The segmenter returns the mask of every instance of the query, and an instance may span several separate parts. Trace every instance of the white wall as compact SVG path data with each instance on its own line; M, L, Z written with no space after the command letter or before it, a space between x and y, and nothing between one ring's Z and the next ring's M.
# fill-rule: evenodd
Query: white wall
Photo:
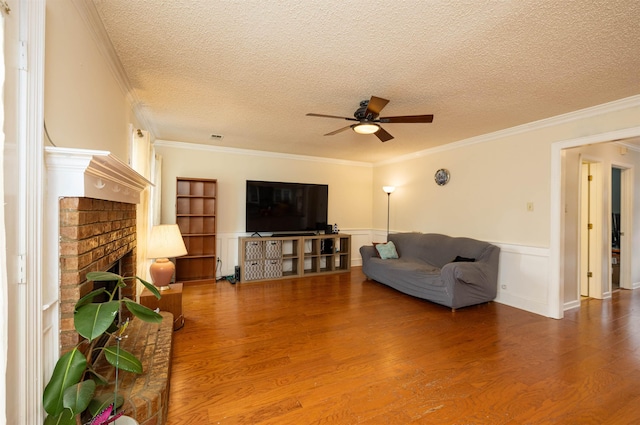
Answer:
M231 149L221 149L205 145L163 141L156 141L154 145L157 153L163 157L161 223L175 223L176 177L187 177L217 179L218 188L217 221L218 246L216 250L222 262L222 275L232 274L238 258L238 236L245 236L245 202L246 180L261 180L325 184L329 184L328 222L337 223L341 231L352 235L352 254L354 265L358 263L359 255L357 251L361 245L371 243L372 214L371 210L372 200L371 194L373 167L369 164L310 157Z
M4 266L6 274L0 290L6 291L0 295L0 309L4 326L0 348L4 352L0 357L5 361L1 363L0 381L0 424L21 424L25 422L21 417L27 416L28 402L28 385L24 382L29 362L34 357L30 357L23 336L32 334L37 331L27 329L27 310L25 300L26 295L24 285L15 284L20 281L17 260L23 252L26 235L23 231L24 203L25 194L19 193L24 160L24 154L20 152L19 137L20 107L19 109L20 85L18 68L21 7L19 3L11 5L12 15L1 17L4 21L4 84L2 89L4 117L3 121L4 143L1 147L2 151L3 194L4 212L3 232L5 232L6 244L1 250L4 257L0 263ZM30 417L35 417L33 413L38 411L37 407L30 407Z
M100 52L93 34L81 16L71 0L46 0L45 120L49 134L56 146L109 151L125 163L129 162L128 143L128 125L132 123L138 126L133 110L123 88L111 71L112 65Z

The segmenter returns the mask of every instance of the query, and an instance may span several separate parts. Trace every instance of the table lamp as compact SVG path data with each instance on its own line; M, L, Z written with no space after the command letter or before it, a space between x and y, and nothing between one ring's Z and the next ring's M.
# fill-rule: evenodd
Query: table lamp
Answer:
M175 265L168 259L171 258L186 255L187 251L179 228L177 224L156 225L152 229L147 250L147 258L157 259L150 267L150 273L153 284L161 290L169 289L170 282L175 271Z

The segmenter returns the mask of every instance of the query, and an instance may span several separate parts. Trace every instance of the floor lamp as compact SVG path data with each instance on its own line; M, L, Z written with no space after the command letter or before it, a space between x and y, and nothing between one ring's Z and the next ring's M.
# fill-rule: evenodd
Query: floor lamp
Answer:
M394 192L395 188L394 186L383 186L383 191L387 194L388 198L388 202L387 221L387 242L388 240L389 232L389 228L390 208L390 194Z

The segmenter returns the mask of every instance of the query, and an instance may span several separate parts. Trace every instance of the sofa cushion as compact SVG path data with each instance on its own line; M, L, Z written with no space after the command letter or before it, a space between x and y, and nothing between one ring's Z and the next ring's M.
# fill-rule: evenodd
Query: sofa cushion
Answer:
M395 259L399 258L394 242L390 241L384 244L380 243L375 245L375 247L381 259Z

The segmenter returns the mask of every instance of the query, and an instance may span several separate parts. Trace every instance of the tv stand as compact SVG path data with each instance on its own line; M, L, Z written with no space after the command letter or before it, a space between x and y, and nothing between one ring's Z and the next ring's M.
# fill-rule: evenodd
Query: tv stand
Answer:
M272 280L279 279L346 272L350 270L351 236L347 234L321 234L293 235L289 234L285 236L256 237L241 237L239 244L240 282Z

